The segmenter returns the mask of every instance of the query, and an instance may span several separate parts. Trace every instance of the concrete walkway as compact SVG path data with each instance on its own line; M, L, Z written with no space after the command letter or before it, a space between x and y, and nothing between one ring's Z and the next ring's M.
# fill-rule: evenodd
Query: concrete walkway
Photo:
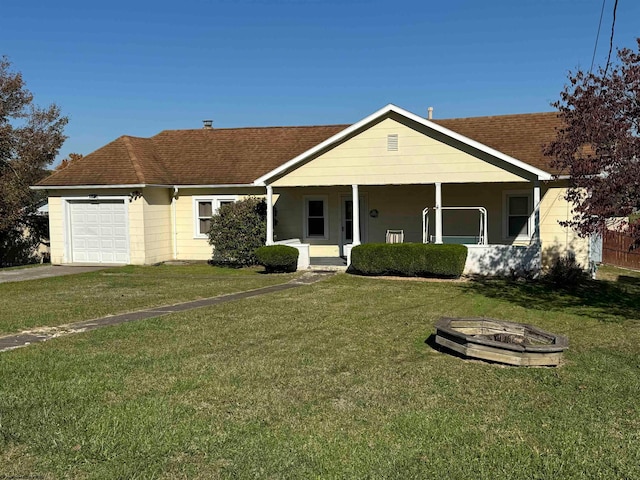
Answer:
M22 281L75 274L89 272L110 268L112 266L60 266L45 265L39 266L15 269L0 269L0 283Z
M22 347L39 342L43 342L57 337L94 330L100 328L123 323L163 316L173 313L186 311L194 309L267 294L282 291L317 282L333 275L336 272L325 272L316 271L307 272L287 283L265 287L253 290L224 295L165 306L151 308L122 314L114 315L53 327L42 327L6 336L0 338L0 352Z

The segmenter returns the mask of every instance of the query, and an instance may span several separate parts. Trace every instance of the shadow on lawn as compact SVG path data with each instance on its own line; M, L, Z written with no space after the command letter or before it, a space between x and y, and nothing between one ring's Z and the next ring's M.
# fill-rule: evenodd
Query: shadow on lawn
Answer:
M623 275L619 275L617 281L622 284L636 286L636 287L640 287L640 278L636 277Z
M521 282L498 279L477 279L463 286L466 291L510 302L525 308L549 311L562 311L574 314L585 316L606 322L619 322L625 320L640 320L640 279L626 277L618 282L600 281L589 281L582 285L571 289L554 287L547 283L540 281Z

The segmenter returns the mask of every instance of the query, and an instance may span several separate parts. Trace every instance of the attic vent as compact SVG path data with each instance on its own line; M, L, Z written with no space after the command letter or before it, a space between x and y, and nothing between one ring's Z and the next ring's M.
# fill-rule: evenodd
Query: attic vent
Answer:
M387 151L398 151L398 134L388 134L387 139Z
M203 129L212 129L213 127L213 120L203 120Z

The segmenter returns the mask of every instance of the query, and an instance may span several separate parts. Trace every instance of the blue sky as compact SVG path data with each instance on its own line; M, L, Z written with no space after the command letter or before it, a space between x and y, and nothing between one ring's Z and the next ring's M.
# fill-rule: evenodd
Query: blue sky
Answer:
M71 152L87 154L123 134L146 137L165 129L201 128L201 119L213 118L215 127L354 123L390 102L424 116L429 105L435 108L434 117L441 118L548 111L565 83L568 71L590 67L602 0L559 0L337 1L303 0L121 1L95 2L35 0L28 2L3 2L0 35L0 55L8 56L15 70L21 71L38 104L57 103L70 118L59 160ZM635 37L639 36L640 1L619 0L614 46L635 47ZM606 63L614 0L607 0L595 64Z

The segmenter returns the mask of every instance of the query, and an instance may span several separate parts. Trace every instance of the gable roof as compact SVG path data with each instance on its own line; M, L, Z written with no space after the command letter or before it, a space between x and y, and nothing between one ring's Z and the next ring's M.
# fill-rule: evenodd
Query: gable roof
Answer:
M560 122L555 113L546 113L436 120L426 120L391 104L352 125L174 130L164 131L150 138L123 136L106 145L39 182L36 188L86 186L145 185L257 185L300 162L390 112L397 113L497 157L544 179L557 172L551 170L542 152L542 145L554 139Z
M458 127L471 133L482 136L500 147L506 147L517 152L519 156L527 156L531 162L539 164L544 162L543 149L543 142L536 143L536 139L530 139L527 133L528 124L533 123L537 120L542 126L548 142L555 137L555 129L543 128L549 126L550 114L536 114L512 115L497 117L481 117L443 121L436 121L425 119L392 104L384 107L275 169L255 181L255 185L263 185L272 179L284 174L300 165L322 151L328 149L354 134L366 128L375 122L392 114L398 115L445 135L454 140L485 153L532 174L541 180L548 180L552 178L552 174L526 161L521 160L487 144L471 138L443 125L444 122L453 127ZM513 122L515 118L530 116L528 120ZM542 119L532 118L536 115L548 117L546 122ZM492 127L499 127L495 133L491 131ZM486 119L499 119L491 121Z

